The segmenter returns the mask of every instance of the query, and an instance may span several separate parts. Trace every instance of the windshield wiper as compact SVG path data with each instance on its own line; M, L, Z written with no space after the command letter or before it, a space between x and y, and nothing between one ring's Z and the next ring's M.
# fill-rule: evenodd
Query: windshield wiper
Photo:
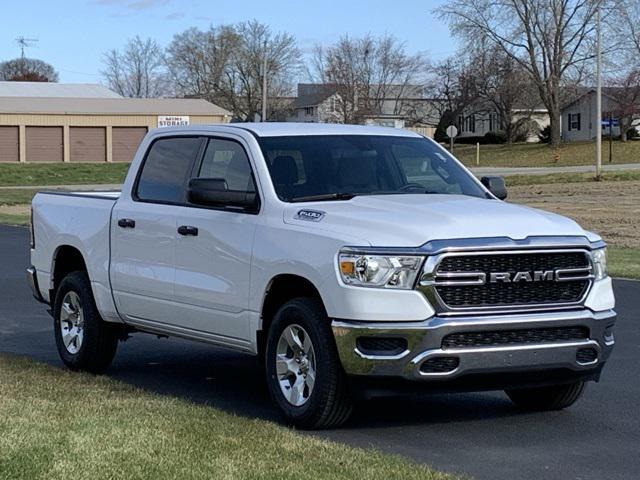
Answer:
M304 202L318 201L341 200L349 200L353 198L359 194L353 193L348 193L344 192L342 193L334 193L315 195L299 197L294 198L289 201L293 203Z

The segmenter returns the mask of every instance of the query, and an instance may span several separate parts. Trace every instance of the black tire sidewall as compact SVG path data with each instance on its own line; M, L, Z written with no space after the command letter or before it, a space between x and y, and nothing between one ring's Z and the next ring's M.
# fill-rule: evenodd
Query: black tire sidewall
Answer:
M303 426L315 423L322 413L331 393L332 385L336 384L336 379L330 376L340 374L339 370L340 366L332 335L324 309L312 299L301 298L290 301L283 305L276 314L270 328L267 341L265 362L268 386L272 398L279 407L288 423ZM308 400L301 406L291 405L284 396L280 388L276 368L276 360L277 345L281 334L285 328L292 324L296 324L302 327L308 334L313 346L316 366L316 378L313 390Z
M99 348L100 337L105 334L104 330L109 328L101 318L96 307L89 279L85 272L74 272L69 274L62 280L56 293L54 305L54 332L56 344L60 357L66 366L73 370L94 370L97 359L95 355ZM78 296L83 310L84 323L83 330L83 340L78 352L74 354L68 352L63 342L60 324L60 315L64 296L71 291L75 292Z

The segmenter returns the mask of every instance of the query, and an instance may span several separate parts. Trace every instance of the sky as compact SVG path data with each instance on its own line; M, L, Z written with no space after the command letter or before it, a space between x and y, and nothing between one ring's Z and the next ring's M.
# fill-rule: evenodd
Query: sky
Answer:
M254 19L267 24L275 31L287 31L295 36L303 52L309 52L315 44L329 44L345 34L356 37L368 34L391 34L404 42L410 53L422 52L432 59L437 60L455 53L456 45L444 23L435 17L431 11L445 0L319 0L313 1L297 0L69 0L65 1L45 0L0 0L3 13L0 17L0 61L18 57L21 53L15 38L22 36L39 40L33 47L26 49L25 56L41 59L52 64L59 73L61 83L100 83L101 60L103 53L113 48L121 49L128 39L136 35L153 38L162 46L168 45L173 35L193 26L203 29L212 24L233 23Z

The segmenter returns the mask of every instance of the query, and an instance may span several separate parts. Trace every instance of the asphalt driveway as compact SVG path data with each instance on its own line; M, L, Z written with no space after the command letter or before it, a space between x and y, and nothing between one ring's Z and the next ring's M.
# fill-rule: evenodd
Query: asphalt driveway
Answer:
M619 317L616 334L617 344L600 383L591 385L583 399L571 409L561 412L523 414L514 410L502 393L419 396L375 400L361 405L353 419L343 429L313 434L342 442L397 453L446 471L466 474L479 479L582 479L638 479L640 470L640 379L637 368L640 357L640 329L637 325L640 308L640 282L615 281ZM113 378L163 394L183 397L195 402L208 404L242 415L278 420L268 398L260 368L252 357L200 344L177 340L158 339L149 335L136 335L121 346L109 374ZM28 265L28 231L24 228L0 226L0 352L10 352L62 367L56 352L46 307L33 300L24 279L24 270Z

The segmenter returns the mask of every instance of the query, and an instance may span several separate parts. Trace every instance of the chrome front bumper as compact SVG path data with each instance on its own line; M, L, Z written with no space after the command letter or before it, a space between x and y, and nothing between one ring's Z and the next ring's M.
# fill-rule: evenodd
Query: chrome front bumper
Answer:
M598 369L606 362L614 345L613 328L617 314L612 310L596 313L586 310L504 315L486 315L463 317L436 317L420 322L365 322L333 320L332 326L342 364L347 374L420 380L441 381L460 378L470 374L483 374L564 370L578 374ZM443 338L451 333L487 332L557 327L587 327L589 332L588 338L555 342L487 345L461 348L443 348ZM378 354L368 354L359 350L357 340L362 337L402 338L406 340L406 350L388 355ZM454 367L447 371L425 372L423 366L425 362L435 358L445 360L452 357ZM576 358L580 349L591 349L597 352L596 359L586 361Z

